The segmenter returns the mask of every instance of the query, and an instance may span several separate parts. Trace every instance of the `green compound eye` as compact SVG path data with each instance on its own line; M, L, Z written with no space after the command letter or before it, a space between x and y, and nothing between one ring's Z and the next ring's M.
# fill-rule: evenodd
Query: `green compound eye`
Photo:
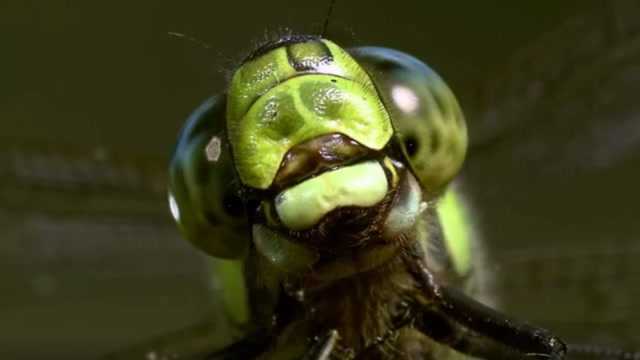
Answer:
M238 186L232 182L236 177L228 144L224 134L226 102L221 96L207 101L190 116L180 136L170 167L169 200L172 213L184 237L202 250L213 256L224 258L237 258L244 254L249 241L248 225L244 204L238 193Z
M467 146L467 132L463 114L455 97L444 81L432 70L419 60L403 52L379 47L361 47L349 50L355 59L365 68L373 80L392 119L397 138L404 148L413 169L427 193L433 195L440 194L451 180L458 172L463 163Z

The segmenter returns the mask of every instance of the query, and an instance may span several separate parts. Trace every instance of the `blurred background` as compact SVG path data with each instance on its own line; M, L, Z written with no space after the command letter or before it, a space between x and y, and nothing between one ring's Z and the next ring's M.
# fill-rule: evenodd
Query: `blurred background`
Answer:
M205 320L216 321L215 303L219 289L206 258L181 239L169 215L166 199L166 166L183 119L206 97L224 91L226 82L236 63L259 42L285 31L318 34L327 13L328 1L215 2L211 1L170 2L4 1L0 6L0 220L0 357L7 359L91 359ZM337 0L327 35L343 46L376 45L404 50L426 61L440 73L458 95L467 116L472 145L462 176L476 211L476 221L489 249L496 290L503 299L502 310L552 329L571 341L640 348L640 234L638 185L640 181L640 4L636 0L566 1L403 1L378 2Z

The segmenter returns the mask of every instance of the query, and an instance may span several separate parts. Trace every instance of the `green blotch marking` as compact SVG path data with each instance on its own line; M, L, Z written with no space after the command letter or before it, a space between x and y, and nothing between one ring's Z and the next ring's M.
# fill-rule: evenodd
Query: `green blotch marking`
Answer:
M242 65L234 74L228 92L227 117L236 121L240 119L248 110L252 103L260 96L279 83L296 75L297 71L289 63L286 49L284 47L275 49L257 58ZM228 124L232 126L233 122Z
M355 110L348 107L350 104L344 101L344 95L340 89L332 82L328 83L314 82L316 83L304 83L299 87L301 103L306 107L308 111L314 112L324 117L328 120L337 119L341 116L340 111L351 112Z
M295 102L292 95L285 96L279 99L273 99L268 102L259 117L264 118L265 135L272 140L277 141L280 139L289 137L296 133L305 123L295 116Z
M457 273L464 276L470 269L471 265L471 224L468 210L460 196L455 189L448 189L438 203L438 211L446 245L451 255L452 262Z

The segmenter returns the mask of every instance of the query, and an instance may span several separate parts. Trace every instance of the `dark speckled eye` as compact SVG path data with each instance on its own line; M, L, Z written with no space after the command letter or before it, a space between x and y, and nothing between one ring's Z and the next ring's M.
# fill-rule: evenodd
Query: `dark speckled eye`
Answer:
M435 194L442 192L448 182L456 175L463 163L467 146L467 132L463 114L455 97L444 81L431 69L415 57L399 51L380 47L358 47L349 51L371 76L381 97L390 114L396 132L395 137L403 147L413 170L428 193Z
M225 103L224 98L219 97L207 101L190 116L179 139L170 167L169 201L172 213L186 239L209 254L217 257L236 258L243 254L249 242L248 226L244 203L238 193L239 187L234 184L235 175L230 150L224 135L224 125Z

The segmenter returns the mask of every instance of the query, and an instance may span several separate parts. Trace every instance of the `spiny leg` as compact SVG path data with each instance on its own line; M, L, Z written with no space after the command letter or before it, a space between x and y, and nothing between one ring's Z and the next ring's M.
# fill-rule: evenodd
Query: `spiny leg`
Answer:
M320 337L317 341L306 353L301 360L328 360L336 346L339 336L337 330L330 330L324 335Z
M503 359L541 359L560 360L564 358L567 349L562 341L545 330L512 319L478 302L455 289L439 285L418 256L407 259L407 264L423 290L413 307L420 329L435 340L445 343L455 349L468 354L494 360Z
M555 357L546 351L528 351L516 346L495 340L485 334L474 331L448 318L444 315L436 310L426 306L421 310L417 310L416 318L413 324L416 328L432 339L451 348L463 353L484 359L499 360L534 359L563 359Z

